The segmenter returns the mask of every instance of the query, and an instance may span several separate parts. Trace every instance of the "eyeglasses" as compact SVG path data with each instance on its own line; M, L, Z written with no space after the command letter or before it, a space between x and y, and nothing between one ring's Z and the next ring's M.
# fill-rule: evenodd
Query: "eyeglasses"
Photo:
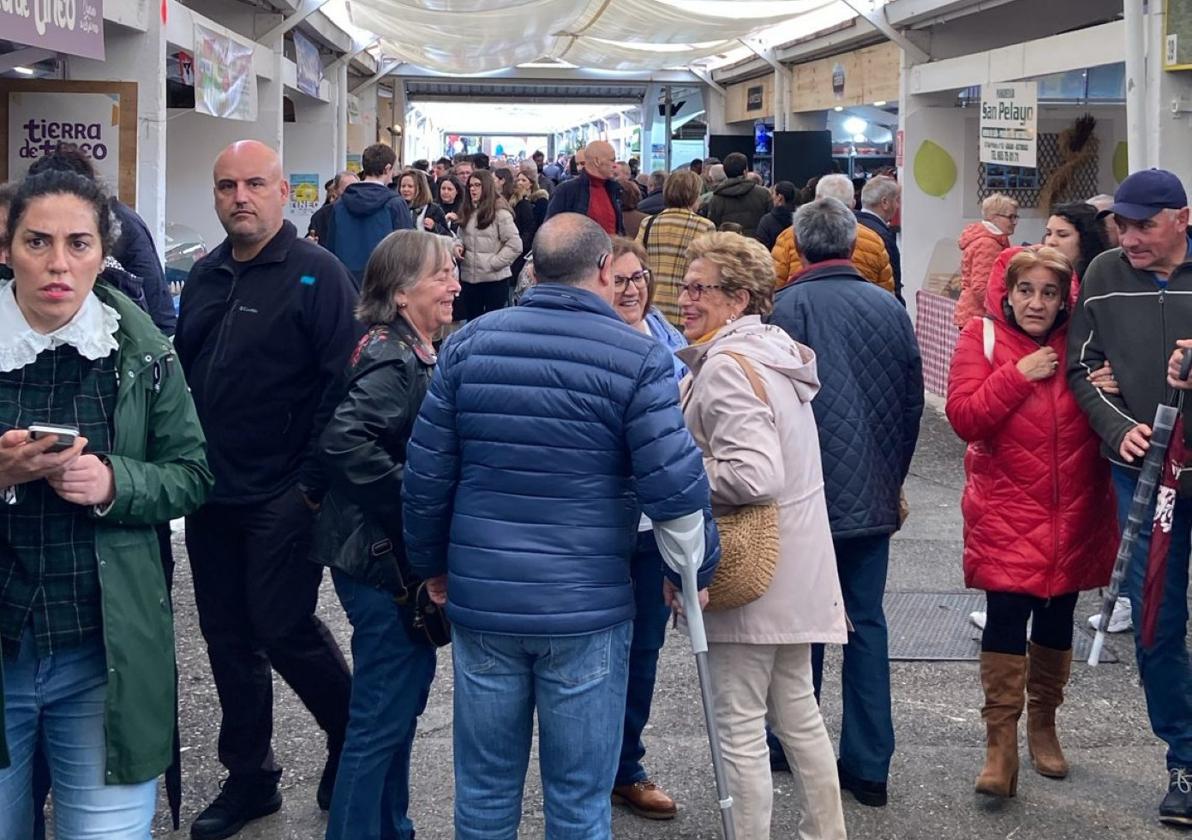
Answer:
M617 290L625 290L631 281L635 286L642 287L646 286L651 275L649 271L644 269L629 275L614 275L614 285Z
M722 289L723 285L715 284L685 283L681 283L677 286L681 297L685 293L691 301L698 301L707 290L714 289Z
M1001 213L1003 214L994 214L999 217L1006 218L1016 223L1020 218L1018 214L1007 214Z

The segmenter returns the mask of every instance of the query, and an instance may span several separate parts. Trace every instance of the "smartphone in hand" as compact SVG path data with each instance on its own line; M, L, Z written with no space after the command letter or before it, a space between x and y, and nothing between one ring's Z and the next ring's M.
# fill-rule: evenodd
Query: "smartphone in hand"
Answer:
M39 440L48 436L56 436L57 440L48 451L52 452L62 452L72 447L79 434L78 428L74 427L45 424L31 424L28 429L31 440Z

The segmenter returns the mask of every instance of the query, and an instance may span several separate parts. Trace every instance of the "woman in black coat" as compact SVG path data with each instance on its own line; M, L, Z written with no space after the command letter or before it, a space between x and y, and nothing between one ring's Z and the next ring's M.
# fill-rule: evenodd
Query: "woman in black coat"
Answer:
M402 521L402 479L408 439L435 366L434 335L452 319L452 304L460 289L449 238L403 229L386 237L371 255L365 271L357 317L370 327L348 361L346 392L320 438L319 450L330 481L316 532L315 558L331 568L334 586L353 627L352 646L354 669L349 721L332 800L326 837L330 840L355 840L362 837L414 836L408 813L410 755L418 717L425 707L436 665L435 649L414 626L415 593L420 582L413 578L405 561Z
M450 237L451 232L443 210L433 202L429 183L425 174L419 170L409 169L402 172L398 180L398 191L409 207L414 220L415 229Z

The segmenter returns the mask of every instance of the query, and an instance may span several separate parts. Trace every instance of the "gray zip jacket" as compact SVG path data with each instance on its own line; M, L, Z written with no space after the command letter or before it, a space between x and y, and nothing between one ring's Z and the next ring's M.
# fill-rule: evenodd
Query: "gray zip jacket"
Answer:
M1125 435L1139 422L1151 426L1157 406L1166 401L1169 390L1166 380L1167 363L1179 339L1192 338L1192 260L1187 260L1170 275L1166 289L1160 287L1151 273L1133 268L1120 248L1104 252L1093 260L1086 272L1069 330L1067 372L1069 385L1103 444L1102 450L1112 463L1137 469L1141 463L1126 465L1118 452ZM1087 382L1087 375L1109 361L1122 394L1117 396L1107 394Z

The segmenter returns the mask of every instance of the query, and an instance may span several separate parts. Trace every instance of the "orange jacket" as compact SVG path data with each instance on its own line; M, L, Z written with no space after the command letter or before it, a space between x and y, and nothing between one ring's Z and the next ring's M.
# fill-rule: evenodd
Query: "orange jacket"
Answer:
M992 269L1002 251L1010 246L1009 238L1004 234L992 232L983 222L975 222L966 226L959 237L958 244L962 252L961 267L962 291L958 300L954 316L954 322L958 329L963 329L969 320L985 314L986 290Z
M858 225L856 242L851 260L858 272L871 282L892 293L895 289L893 271L885 245L879 235L863 225ZM777 289L788 284L792 276L804 268L796 248L793 227L787 227L779 236L772 251Z

